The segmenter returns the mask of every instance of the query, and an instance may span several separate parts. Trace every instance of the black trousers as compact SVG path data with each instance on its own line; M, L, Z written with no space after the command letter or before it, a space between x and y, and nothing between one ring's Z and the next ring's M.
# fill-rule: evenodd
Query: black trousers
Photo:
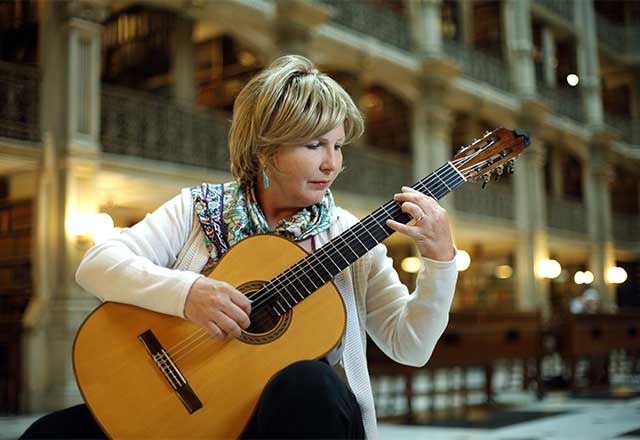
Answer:
M264 390L255 412L241 436L244 439L291 439L295 438L350 439L364 439L365 435L359 406L353 394L328 364L320 361L300 361L287 367L275 375ZM106 439L107 437L94 419L87 407L83 404L49 414L37 420L26 430L20 439Z

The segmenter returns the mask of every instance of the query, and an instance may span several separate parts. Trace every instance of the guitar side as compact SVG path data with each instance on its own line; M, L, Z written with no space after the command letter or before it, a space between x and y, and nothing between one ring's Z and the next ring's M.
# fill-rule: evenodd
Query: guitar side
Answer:
M248 343L232 338L217 342L206 335L194 342L195 338L187 339L200 329L188 321L123 304L105 303L93 312L83 324L75 340L73 358L77 381L84 398L99 424L111 438L183 438L187 437L234 438L239 436L252 414L263 389L272 376L286 366L299 360L320 358L336 346L344 332L346 317L345 308L339 293L332 283L328 283L294 307L286 326L280 334L260 343ZM277 236L259 235L242 240L222 258L210 277L238 287L256 282L268 281L304 257L306 252L295 244ZM170 351L176 367L186 380L201 406L190 413L182 398L175 392L139 337L150 329L162 347ZM185 340L182 351L171 348Z

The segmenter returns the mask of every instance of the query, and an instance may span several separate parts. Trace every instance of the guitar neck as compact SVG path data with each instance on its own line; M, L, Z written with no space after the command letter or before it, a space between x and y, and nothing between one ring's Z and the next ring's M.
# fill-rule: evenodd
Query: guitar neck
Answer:
M266 284L263 289L273 289L287 294L287 298L295 298L297 303L334 278L339 273L381 242L395 232L386 224L386 220L391 219L404 224L411 220L410 216L402 212L399 203L391 199L369 215L324 245ZM443 197L466 181L465 177L449 162L412 186L416 190L437 200ZM292 308L295 304L290 299L287 303Z

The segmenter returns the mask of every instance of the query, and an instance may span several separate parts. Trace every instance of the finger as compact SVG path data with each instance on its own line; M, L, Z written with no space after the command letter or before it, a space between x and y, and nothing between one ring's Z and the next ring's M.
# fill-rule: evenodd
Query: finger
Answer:
M402 203L401 208L402 211L408 214L414 219L417 221L417 219L421 218L424 214L426 214L423 209L416 204L412 202L407 201L407 202Z
M215 322L209 321L203 327L206 331L209 336L215 339L224 339L226 336L226 334Z
M223 308L223 312L240 326L244 329L248 328L250 324L250 319L248 314L240 307L234 303L230 301Z
M250 315L252 309L251 304L251 300L244 294L238 290L230 286L229 295L230 300L236 305L242 309L247 315Z
M434 195L426 188L425 189L426 193L424 193L415 189L411 187L404 186L400 189L403 191L399 194L405 194L409 195L410 194L423 197L427 199L431 199L435 201L436 199Z
M225 314L224 312L219 311L215 313L213 320L222 331L237 338L241 335L241 329L236 321L235 321Z
M408 236L413 239L414 234L411 228L412 227L407 226L403 224L390 219L388 219L385 223L395 231Z

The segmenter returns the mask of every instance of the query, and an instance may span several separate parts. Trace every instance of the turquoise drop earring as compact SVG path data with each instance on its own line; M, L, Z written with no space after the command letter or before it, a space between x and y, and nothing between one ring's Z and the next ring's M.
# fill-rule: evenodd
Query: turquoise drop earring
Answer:
M266 173L266 167L263 167L262 171L263 183L264 188L267 189L269 186L269 181L268 177Z

